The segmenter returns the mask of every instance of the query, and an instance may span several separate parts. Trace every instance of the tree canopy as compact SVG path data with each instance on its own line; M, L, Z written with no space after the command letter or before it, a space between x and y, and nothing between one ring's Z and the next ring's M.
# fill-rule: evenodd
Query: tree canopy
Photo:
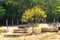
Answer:
M0 18L3 18L4 14L5 16L5 11L6 11L1 5L0 7Z
M18 19L18 18L23 20L23 22L34 22L35 23L39 21L39 22L43 22L45 19L46 17L46 22L53 22L54 18L56 20L60 20L59 16L60 18L60 0L0 0L0 20L1 18L4 19L8 19L9 20L10 18L10 21L13 17L13 19ZM20 22L22 21L20 20L19 20ZM47 14L47 18L46 16ZM37 7L38 6L40 7ZM39 15L38 16L38 14L39 14ZM44 18L44 16L45 16L45 17ZM25 18L25 19L24 20L24 18ZM16 20L14 20L14 21L15 21Z
M6 17L7 18L15 18L17 16L19 8L18 7L18 2L17 2L10 1L6 2L5 6L6 4L6 15L5 13Z

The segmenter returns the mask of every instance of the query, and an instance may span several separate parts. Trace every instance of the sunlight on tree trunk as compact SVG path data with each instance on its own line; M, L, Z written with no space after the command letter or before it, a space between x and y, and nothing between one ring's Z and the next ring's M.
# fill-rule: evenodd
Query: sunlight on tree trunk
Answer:
M6 25L8 29L8 19L6 19Z
M55 17L53 21L54 21L55 24Z

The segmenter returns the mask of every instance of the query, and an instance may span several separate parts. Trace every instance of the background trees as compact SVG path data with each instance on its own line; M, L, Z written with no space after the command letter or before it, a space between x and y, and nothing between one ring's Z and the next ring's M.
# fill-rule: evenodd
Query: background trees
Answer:
M13 19L16 18L17 18L18 12L19 11L18 2L8 1L4 4L6 4L6 11L5 18L7 19L11 18L9 19L12 19L12 26L13 24Z
M56 21L58 22L60 18L60 6L57 6L55 12L54 16Z
M35 8L34 7L40 6L40 9L36 10L37 13L39 10L41 11L42 10L46 13L47 16L47 18L46 18L46 22L54 22L55 19L57 21L58 20L59 22L60 18L59 17L60 17L60 14L59 15L60 11L58 11L60 8L58 6L60 6L60 1L59 0L0 0L0 9L1 11L0 11L0 21L1 21L1 24L3 22L4 23L5 21L7 22L8 21L10 25L10 21L13 26L13 23L15 23L16 22L18 24L19 21L20 21L21 24L21 20L24 15L29 15L30 14L30 16L33 16L34 15L34 17L31 17L32 18L31 20L33 20L34 19L34 21L33 22L36 22L37 15L39 16L38 14L35 15L35 12L33 11L33 13L30 14L30 12L31 10L35 10ZM41 20L44 18L40 19L40 17L39 17L39 22L42 22L42 21L40 21ZM4 21L1 21L1 19ZM29 14L27 12L29 12ZM44 15L41 13L42 15ZM27 10L30 10L30 11ZM7 19L5 20L5 19ZM6 20L8 20L6 21ZM18 21L18 20L20 20ZM37 8L36 8L37 9ZM26 12L26 13L25 12ZM27 20L26 20L27 21ZM17 22L16 22L17 21ZM7 24L8 24L8 23Z
M19 13L20 8L19 10L19 6L18 2L14 2L13 0L9 0L5 1L1 1L1 5L5 8L6 11L3 18L5 20L6 18L6 24L7 26L10 19L10 24L12 19L12 26L13 24L13 20L14 18L17 19L20 12Z
M6 11L0 4L0 18L3 18L4 14L5 16L5 11Z

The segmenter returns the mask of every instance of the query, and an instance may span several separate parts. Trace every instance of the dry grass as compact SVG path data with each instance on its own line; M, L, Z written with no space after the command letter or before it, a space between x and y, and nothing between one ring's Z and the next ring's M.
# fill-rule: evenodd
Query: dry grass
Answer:
M56 35L58 34L52 33L45 33L47 34L39 35L30 35L17 37L3 37L2 33L1 35L0 33L0 40L57 40L57 36Z

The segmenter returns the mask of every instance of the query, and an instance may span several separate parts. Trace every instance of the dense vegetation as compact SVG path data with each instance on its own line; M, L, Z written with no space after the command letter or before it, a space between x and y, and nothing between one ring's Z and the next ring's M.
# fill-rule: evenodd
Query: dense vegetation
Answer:
M34 8L26 10L24 14L23 12L22 18L22 22L26 22L33 23L37 23L44 22L45 18L47 17L44 11L37 7L34 7Z
M6 24L7 26L8 24L12 24L13 25L13 24L16 24L16 23L19 24L19 22L22 23L23 20L25 20L28 17L28 19L25 22L28 22L29 21L31 22L31 21L33 22L36 23L38 19L39 20L39 24L40 22L45 22L46 21L46 22L56 22L60 20L60 0L0 0L0 24ZM35 9L35 10L34 7L40 7ZM46 17L44 18L44 15L46 15ZM26 16L25 19L23 17ZM39 14L41 14L40 16ZM24 19L22 20L22 18ZM34 11L36 11L34 12ZM44 11L42 12L42 11ZM41 16L41 15L43 15ZM40 12L39 12L40 11ZM38 16L38 17L37 17ZM44 20L43 20L44 19Z

